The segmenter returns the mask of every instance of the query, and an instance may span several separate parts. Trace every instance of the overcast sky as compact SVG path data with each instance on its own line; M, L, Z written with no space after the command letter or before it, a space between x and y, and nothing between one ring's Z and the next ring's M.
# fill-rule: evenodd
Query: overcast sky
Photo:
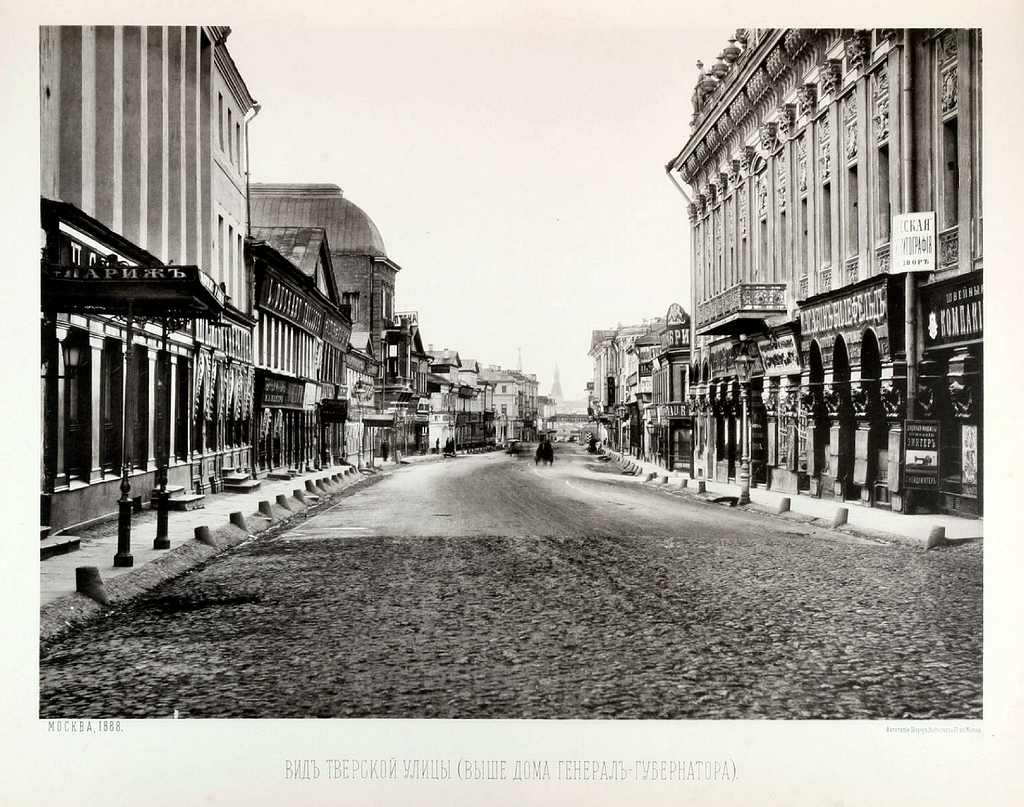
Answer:
M497 27L490 21L454 28L434 19L429 27L400 27L359 17L327 24L304 21L232 19L228 47L261 111L249 130L253 182L333 182L377 224L391 259L401 266L396 293L398 310L418 310L425 344L458 350L462 357L515 369L521 347L523 371L537 373L542 393L549 393L556 364L566 398L581 399L592 371L588 354L591 331L662 315L673 301L689 307L686 202L667 177L663 166L682 149L688 135L696 59L712 62L734 28L711 31L615 26L584 28L575 19L547 19L528 28L512 19Z

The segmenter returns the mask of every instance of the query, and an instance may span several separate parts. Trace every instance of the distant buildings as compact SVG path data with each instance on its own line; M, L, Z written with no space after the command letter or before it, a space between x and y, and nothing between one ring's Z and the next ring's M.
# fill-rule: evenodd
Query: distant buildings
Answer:
M40 477L42 533L65 532L117 517L124 544L114 563L129 566L131 514L148 503L159 503L159 522L171 508L199 506L206 492L256 489L261 479L344 463L378 464L387 443L390 456L442 449L449 438L463 451L537 436L537 377L517 371L498 383L489 369L450 350L438 355L424 348L417 311L396 312L396 283L401 268L389 258L374 222L333 184L250 184L247 129L259 110L225 45L231 29L219 26L45 26L40 29L41 221L45 244L41 260L43 391Z

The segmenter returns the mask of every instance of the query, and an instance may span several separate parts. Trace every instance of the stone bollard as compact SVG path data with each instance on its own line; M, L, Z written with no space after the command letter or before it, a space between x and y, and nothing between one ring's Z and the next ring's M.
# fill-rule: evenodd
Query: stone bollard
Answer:
M195 539L214 548L218 548L218 542L213 536L208 526L202 525L195 528L194 533Z
M644 482L649 482L655 479L658 475L654 472L649 472L645 474Z
M836 509L836 512L832 522L832 527L833 529L846 524L848 517L848 508L842 507Z
M276 497L276 503L281 507L286 510L290 511L291 509L287 502L287 496L284 494L278 494Z
M687 478L679 476L673 479L673 484L680 489L684 489L687 488L688 482Z
M310 493L317 494L316 486L313 480L305 480L305 489Z
M265 516L269 519L273 519L273 512L269 501L260 501L258 507L260 513Z
M790 511L791 503L791 499L788 497L783 497L780 501L778 508L778 513L781 514Z
M706 481L697 481L697 493L702 494L706 493Z
M244 516L241 511L237 511L230 514L229 518L231 523L246 532L248 532L248 530Z
M930 550L939 546L945 542L945 527L936 525L931 528L929 537L926 546L926 550Z
M668 481L668 476L664 475L657 478L656 484L661 485L667 485Z
M103 605L110 605L109 598L97 567L76 567L76 591Z
M295 489L293 492L293 497L297 500L304 505L308 504L308 503L303 490L301 489Z

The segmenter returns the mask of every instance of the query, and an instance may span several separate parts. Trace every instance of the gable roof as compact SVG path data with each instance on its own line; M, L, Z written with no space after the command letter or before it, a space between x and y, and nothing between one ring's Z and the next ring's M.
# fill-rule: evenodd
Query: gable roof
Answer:
M337 304L339 297L331 260L326 231L320 227L274 226L252 226L252 236L267 243L288 260L306 276L313 280L318 288L333 302Z

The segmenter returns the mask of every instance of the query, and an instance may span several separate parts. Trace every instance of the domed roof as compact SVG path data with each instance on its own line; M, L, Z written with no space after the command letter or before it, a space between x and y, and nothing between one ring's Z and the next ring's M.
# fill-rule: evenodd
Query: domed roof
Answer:
M331 184L254 183L250 187L250 213L253 226L294 226L321 227L326 230L331 253L387 257L383 240L375 224L362 209L345 198L339 186Z

